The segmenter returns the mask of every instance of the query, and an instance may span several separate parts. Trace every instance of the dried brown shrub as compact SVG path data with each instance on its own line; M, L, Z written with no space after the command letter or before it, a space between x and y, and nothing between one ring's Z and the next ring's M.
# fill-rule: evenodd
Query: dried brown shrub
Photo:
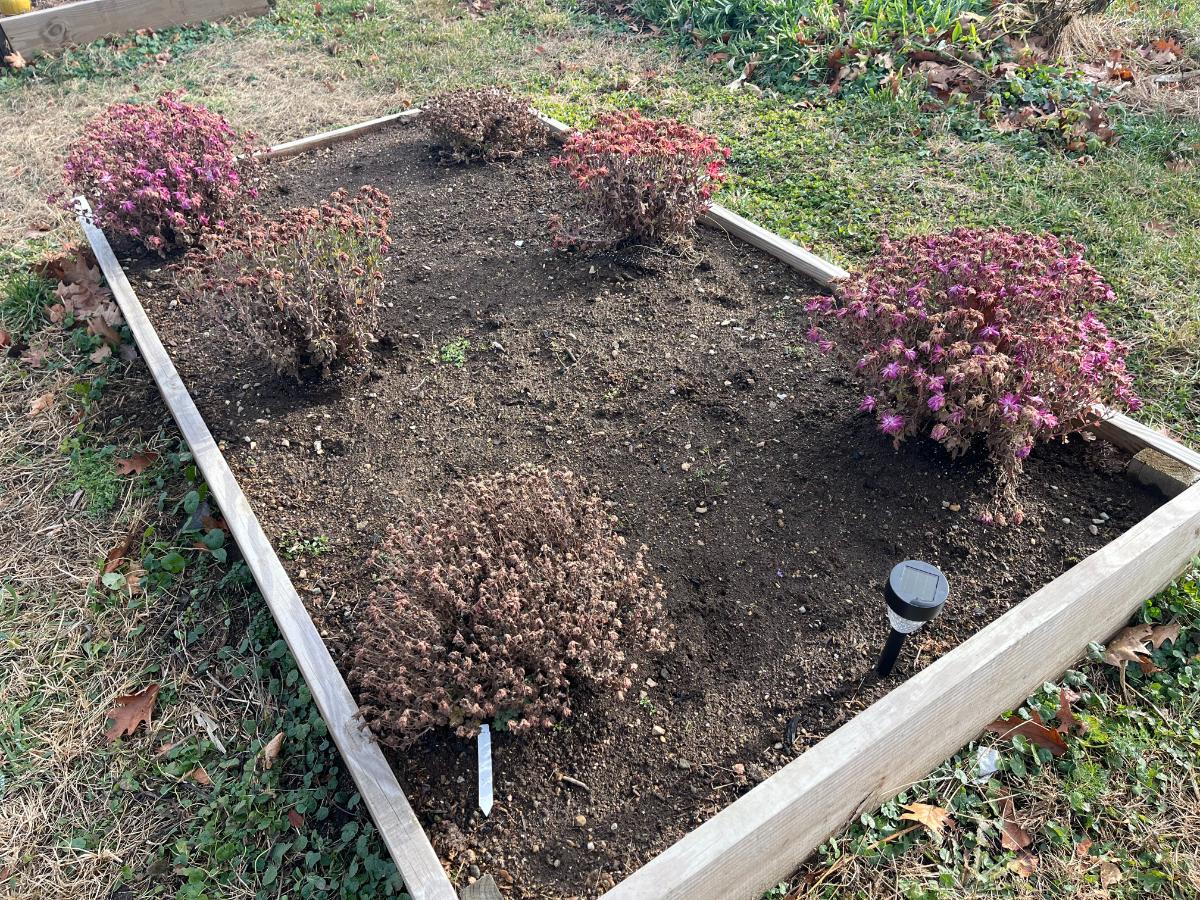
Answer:
M248 337L282 375L328 377L335 367L364 362L373 338L383 282L382 262L389 245L390 198L372 186L364 186L352 197L343 190L336 191L318 207L287 209L270 221L249 215L233 232L208 238L203 251L194 254L178 282L186 294L208 304L234 333Z
M626 655L666 650L670 645L661 624L662 585L648 573L641 548L629 555L604 502L570 472L536 468L513 474L484 475L467 481L434 512L417 516L411 527L391 530L375 560L385 574L384 587L365 605L352 675L366 720L383 742L403 746L433 728L450 727L465 738L477 734L481 724L500 717L512 731L551 726L572 714L571 704L581 688L624 696L637 665Z
M532 110L530 98L514 94L502 88L492 87L479 89L459 89L432 97L422 108L421 120L431 134L444 157L454 161L492 161L519 157L526 151L544 146L547 140L547 131Z

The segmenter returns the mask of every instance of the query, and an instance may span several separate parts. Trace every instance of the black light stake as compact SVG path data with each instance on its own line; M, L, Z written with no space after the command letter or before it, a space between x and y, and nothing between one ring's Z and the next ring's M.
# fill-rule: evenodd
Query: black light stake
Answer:
M876 668L879 677L886 677L891 674L907 635L915 632L938 615L948 596L949 586L945 575L933 565L915 560L907 560L894 566L884 589L888 618L891 630L885 643Z

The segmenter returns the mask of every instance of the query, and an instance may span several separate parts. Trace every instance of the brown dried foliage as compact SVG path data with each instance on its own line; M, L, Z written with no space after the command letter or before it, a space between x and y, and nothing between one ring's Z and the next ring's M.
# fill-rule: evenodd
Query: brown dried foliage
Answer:
M185 293L208 304L233 333L247 336L282 375L328 377L335 367L361 363L367 359L376 324L383 281L382 262L389 245L390 198L371 186L363 186L352 198L343 190L336 191L318 207L287 209L272 221L250 216L235 232L210 237L202 251L194 255L179 281Z
M569 716L581 689L624 697L637 666L628 656L670 649L661 621L662 584L648 573L641 548L629 555L605 503L569 472L540 468L471 478L432 513L418 515L410 527L391 531L375 560L385 573L384 587L366 604L360 624L360 642L351 673L366 720L383 742L404 747L432 728L451 727L462 737L474 736L482 723L499 718L513 731L552 726Z
M528 150L545 146L549 134L532 110L530 98L514 94L502 88L491 87L479 89L460 89L434 96L423 106L421 120L433 137L444 158L458 162L510 159L518 157Z

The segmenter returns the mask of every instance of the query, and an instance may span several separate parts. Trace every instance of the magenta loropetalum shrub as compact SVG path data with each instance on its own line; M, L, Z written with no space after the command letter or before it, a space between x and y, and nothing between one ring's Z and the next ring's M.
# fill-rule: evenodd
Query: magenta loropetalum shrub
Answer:
M699 216L708 208L712 194L725 181L725 163L731 153L714 138L678 121L647 119L635 111L603 115L594 129L568 137L561 154L551 160L551 167L570 175L584 195L583 212L592 218L577 229L570 229L557 217L551 222L556 245L563 247L607 247L634 240L665 241L686 236Z
M367 604L359 627L360 641L351 674L367 721L382 741L404 746L434 728L451 728L464 738L477 734L481 724L500 717L512 731L549 727L570 716L580 692L625 694L637 665L626 655L665 650L670 646L660 624L663 586L648 573L641 549L629 554L605 503L570 473L531 468L515 474L479 476L460 486L438 509L389 534L376 558L384 573L384 586Z
M898 444L911 435L926 434L957 456L982 439L999 470L995 504L981 514L985 520L1021 520L1014 484L1035 442L1068 435L1095 422L1094 403L1114 403L1135 411L1140 406L1125 365L1126 348L1111 337L1093 309L1114 297L1112 289L1083 257L1081 245L1052 236L966 228L943 234L882 241L878 255L839 289L837 298L818 297L808 303L809 312L840 322L833 327L855 360L855 372L866 388L859 409L873 413L880 429ZM807 336L828 351L833 341L815 324Z
M336 367L359 364L367 359L376 326L383 281L383 260L389 246L390 198L372 186L364 186L352 197L344 190L336 191L318 207L287 208L272 220L250 214L236 226L206 239L204 248L194 252L178 282L186 294L208 304L218 319L225 322L235 334L251 340L280 374L328 377Z
M160 253L195 244L204 231L223 228L247 197L258 196L253 182L257 167L249 135L238 134L221 116L201 106L180 102L178 93L167 93L148 105L116 104L86 125L84 135L69 148L65 165L65 180L72 193L84 195L91 204L96 222L109 232L127 236Z

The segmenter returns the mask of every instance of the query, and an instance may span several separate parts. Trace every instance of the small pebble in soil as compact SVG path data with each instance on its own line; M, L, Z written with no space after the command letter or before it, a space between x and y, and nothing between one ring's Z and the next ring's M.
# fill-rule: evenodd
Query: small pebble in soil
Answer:
M687 770L691 768L692 764L688 759L680 758L677 764L680 769Z
M661 736L666 734L665 729L661 726L656 724L652 726L653 734Z
M1089 524L1088 529L1089 533L1094 536L1097 536L1099 532L1097 525L1093 524Z
M581 828L586 826L587 821L584 815L580 814L575 816L574 820L576 825Z
M1063 524L1068 525L1072 524L1071 523L1071 519L1067 517L1063 517L1061 520Z

